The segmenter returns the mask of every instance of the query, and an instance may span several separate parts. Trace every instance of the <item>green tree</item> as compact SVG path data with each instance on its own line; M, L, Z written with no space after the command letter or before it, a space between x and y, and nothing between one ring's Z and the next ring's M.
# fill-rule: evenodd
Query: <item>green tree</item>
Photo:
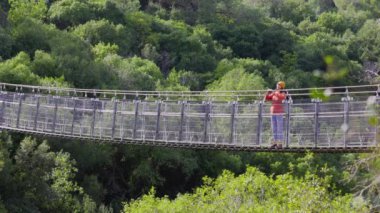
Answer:
M112 1L116 6L116 7L122 11L124 11L128 13L135 12L139 11L139 10L141 6L139 0L124 1L122 0L112 0Z
M349 54L350 58L355 59L359 59L363 62L368 61L378 61L378 57L380 54L379 50L380 44L380 39L378 35L380 31L380 24L375 20L367 20L358 32L356 37L350 43L348 54Z
M175 21L171 20L167 21L163 20L156 20L153 24L154 33L153 33L146 39L156 51L159 55L156 62L159 66L165 77L168 75L170 70L174 67L179 70L181 69L203 73L213 70L215 67L217 58L216 58L218 49L214 43L211 34L203 27L196 27L193 29L188 25L180 21Z
M8 16L8 20L13 23L17 23L25 19L26 18L32 18L40 20L44 19L46 15L47 10L47 6L44 0L38 0L34 1L28 0L9 0L10 8Z
M289 21L295 23L293 24L297 24L299 23L303 20L308 18L313 19L315 19L315 13L312 8L311 4L302 0L286 0L282 1L272 1L274 2L272 5L271 11L271 15L274 17L279 18L285 21Z
M312 7L316 9L313 10L315 11L319 14L324 13L322 12L335 11L337 8L335 1L336 3L336 0L311 0L310 2Z
M136 53L140 53L140 51L144 46L147 42L147 37L151 35L152 31L152 26L154 18L151 16L145 13L141 12L132 12L134 13L126 14L125 21L126 22L125 26L126 28L131 30L132 31L131 35L133 36L131 39L133 50L132 52Z
M3 62L0 62L0 81L5 82L23 84L37 84L39 80L39 77L32 72L31 69L31 64L30 57L24 52L20 52L18 55L11 59L9 59Z
M166 197L160 198L156 198L152 189L148 195L143 195L140 199L131 201L125 205L124 212L191 212L195 211L208 212L222 211L223 212L236 212L240 211L245 212L281 211L345 211L352 212L368 210L365 202L355 203L351 195L339 195L328 192L326 181L313 175L307 175L302 178L295 178L288 174L277 176L276 179L266 176L261 172L255 168L249 167L245 173L236 177L230 172L226 171L216 179L204 178L204 185L196 190L193 194L178 195L176 199L171 201Z
M36 50L40 50L49 51L50 49L50 45L49 43L50 39L53 35L54 27L46 25L39 21L30 19L25 19L14 27L12 29L12 36L14 40L14 45L12 53L14 54L23 51L27 52L30 55L34 55Z
M49 173L49 178L52 182L51 188L55 193L56 196L52 205L51 209L58 211L69 212L76 211L80 211L81 207L80 201L77 196L77 194L83 197L83 189L75 182L73 180L78 169L74 167L75 163L74 161L70 159L70 154L68 153L58 152L54 160L55 167L53 167L50 174Z
M251 58L234 58L230 60L226 59L221 60L218 64L214 72L215 79L219 79L227 73L232 70L236 68L240 68L244 69L247 73L252 73L256 75L260 76L264 78L266 82L271 84L274 83L270 76L270 73L276 72L276 73L280 72L278 68L269 61L260 60Z
M322 71L326 70L326 65L324 59L326 56L330 56L334 57L335 61L344 63L348 58L344 50L346 46L345 40L327 33L317 32L300 40L296 48L296 50L298 61L298 68L305 71L322 70Z
M208 84L208 89L212 91L233 91L238 90L261 90L265 88L265 83L264 79L260 76L252 73L252 74L247 73L243 68L234 68L223 76L223 77L218 80L215 81L209 85ZM225 100L234 100L238 97L223 97L220 99ZM240 97L240 100L248 100L253 99L250 97Z
M117 78L115 84L115 88L126 90L155 90L156 86L156 82L163 79L162 75L158 67L152 62L148 60L137 57L135 57L124 59L117 55L109 55L103 59L103 63L108 67L110 73L115 75Z
M106 74L102 75L105 71L104 67L98 63L94 62L94 58L91 50L91 46L83 41L79 38L69 33L65 32L54 31L53 36L49 40L49 45L51 49L50 53L57 63L57 68L56 70L63 74L65 80L77 87L86 88L99 87L100 83L100 76L102 76L102 79L105 83L108 82L108 77L111 77L109 73L107 76Z
M67 88L71 88L73 87L70 83L66 82L63 76L55 78L53 77L45 77L40 79L39 81L39 85L44 86L50 87Z
M327 30L316 23L318 22L314 22L309 19L304 19L304 20L300 22L297 26L298 30L300 36L308 36L315 33L320 32L324 32Z
M8 58L11 57L11 53L13 48L14 43L14 39L10 33L8 28L4 28L0 26L0 40L2 41L0 44L0 61Z
M319 16L317 21L318 25L319 25L328 29L332 30L336 33L342 34L343 33L348 29L351 28L347 19L343 14L334 12L326 12L324 13L323 13Z
M34 54L34 59L31 65L32 72L36 74L41 77L57 77L62 75L62 73L58 71L57 70L57 63L53 57L50 54L40 50L36 50Z
M95 56L96 60L103 60L106 56L111 55L116 55L119 49L119 47L115 44L106 44L102 42L101 42L97 44L92 48L92 51Z
M276 65L280 65L281 57L282 52L292 52L295 42L292 34L286 28L279 24L275 23L271 23L263 30L261 35L262 39L262 44L259 49L260 54L261 58L265 60L269 60Z
M75 179L77 171L75 167L75 161L71 159L70 154L62 152L52 152L46 141L41 143L29 137L23 138L19 144L11 140L4 132L0 141L0 156L4 163L4 168L0 173L0 194L2 198L5 195L4 206L0 205L0 209L4 208L10 212L23 212L27 211L36 212L81 212L93 209L97 209L104 212L110 212L112 209L102 205L97 206L94 202L88 195L84 193L83 188L79 186Z
M169 75L165 81L163 82L159 82L158 86L157 84L157 88L158 90L169 91L189 91L190 85L192 83L187 81L191 80L189 81L193 80L191 79L192 74L191 72L179 71L178 72L174 69L172 70L171 70ZM187 76L191 78L185 78L187 77Z
M55 1L50 7L48 13L48 19L54 23L58 28L63 29L75 25L82 24L90 20L95 18L94 8L92 6L87 0L80 1L70 0L62 0L60 1Z
M6 199L4 203L7 209L11 212L36 211L42 210L49 211L53 210L52 205L54 202L56 195L49 183L49 173L55 166L54 162L56 157L54 153L49 151L49 146L44 142L39 144L34 140L30 138L24 138L14 154L7 156L10 158L7 164L7 169L2 171L1 178L2 180L0 186L2 195L7 195Z
M119 8L117 6L115 2L111 0L106 0L102 5L100 9L98 9L96 13L96 17L101 17L106 19L116 24L123 24L125 23L125 19L123 11Z
M73 32L76 36L77 35L84 40L94 45L95 45L101 42L106 43L112 43L117 45L122 55L127 55L130 53L132 36L130 32L121 24L115 25L108 21L104 19L97 21L93 20L86 23L75 28Z
M251 24L249 25L237 25L233 24L229 25L220 25L216 24L215 26L212 26L210 30L214 39L221 43L222 45L230 47L233 51L233 53L240 57L245 58L247 57L258 58L262 57L259 50L262 45L263 39L260 34L260 30L256 26Z

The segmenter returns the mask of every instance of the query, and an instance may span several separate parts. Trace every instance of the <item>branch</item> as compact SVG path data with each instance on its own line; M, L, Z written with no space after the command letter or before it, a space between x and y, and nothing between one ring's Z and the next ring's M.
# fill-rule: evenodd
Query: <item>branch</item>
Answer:
M380 76L378 73L379 71L378 69L376 72L371 70L367 70L369 69L365 70L366 73L369 73L376 76Z
M380 175L378 176L368 185L363 189L360 191L359 195L362 196L362 194L373 186L379 183L380 183Z

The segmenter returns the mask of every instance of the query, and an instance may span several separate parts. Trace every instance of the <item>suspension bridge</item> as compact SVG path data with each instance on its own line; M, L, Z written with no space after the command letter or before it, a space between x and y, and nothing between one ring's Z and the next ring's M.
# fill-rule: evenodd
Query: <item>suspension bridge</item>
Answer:
M339 87L292 89L286 90L288 97L284 102L284 140L282 149L269 149L272 141L270 103L262 101L266 91L262 90L240 91L133 91L63 88L0 83L0 128L4 130L41 135L45 137L58 137L88 140L122 144L134 144L158 146L251 151L304 152L308 150L315 152L367 152L376 148L380 141L379 122L380 85L368 85Z

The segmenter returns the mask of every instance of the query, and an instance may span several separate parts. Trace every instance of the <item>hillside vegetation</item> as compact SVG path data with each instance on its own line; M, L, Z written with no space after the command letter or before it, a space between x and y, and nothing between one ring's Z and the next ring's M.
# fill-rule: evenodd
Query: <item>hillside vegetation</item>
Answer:
M368 0L149 0L0 0L0 82L65 87L133 90L246 90L272 88L279 79L285 81L288 88L369 84L380 84L380 1ZM175 149L121 145L112 145L63 139L48 140L3 132L0 141L0 212L246 212L283 211L320 212L355 212L380 211L378 154L288 154L254 153Z

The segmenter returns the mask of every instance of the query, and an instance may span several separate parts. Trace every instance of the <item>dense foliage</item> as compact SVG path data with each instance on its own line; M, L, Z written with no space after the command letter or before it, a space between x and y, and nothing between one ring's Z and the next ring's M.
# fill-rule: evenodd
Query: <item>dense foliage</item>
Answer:
M292 88L319 86L380 83L380 22L380 2L372 0L219 0L215 1L155 0L52 0L0 0L0 82L67 87L143 90L244 90L272 87L276 81L283 80ZM91 212L148 211L213 211L221 206L224 211L298 211L364 211L368 208L379 211L378 155L330 154L317 155L309 154L231 153L220 151L199 151L148 147L120 146L53 139L32 138L17 134L10 136L4 133L0 142L0 212ZM300 200L296 192L308 195L306 200ZM204 175L217 179L206 179L201 187ZM360 165L371 165L372 170ZM155 187L156 193L150 192L151 187ZM232 172L222 173L225 168ZM302 201L313 203L306 206ZM370 164L362 162L370 159Z
M205 177L204 180L204 186L197 188L193 194L189 194L179 195L176 199L171 201L167 197L159 198L154 197L154 189L140 199L127 204L124 209L124 212L265 212L267 211L276 212L363 212L368 211L363 200L354 200L351 195L341 196L337 196L327 190L327 186L325 180L313 175L307 174L303 179L296 179L292 176L288 174L280 175L275 179L266 176L255 168L248 167L246 173L235 177L231 172L225 171L215 180Z

